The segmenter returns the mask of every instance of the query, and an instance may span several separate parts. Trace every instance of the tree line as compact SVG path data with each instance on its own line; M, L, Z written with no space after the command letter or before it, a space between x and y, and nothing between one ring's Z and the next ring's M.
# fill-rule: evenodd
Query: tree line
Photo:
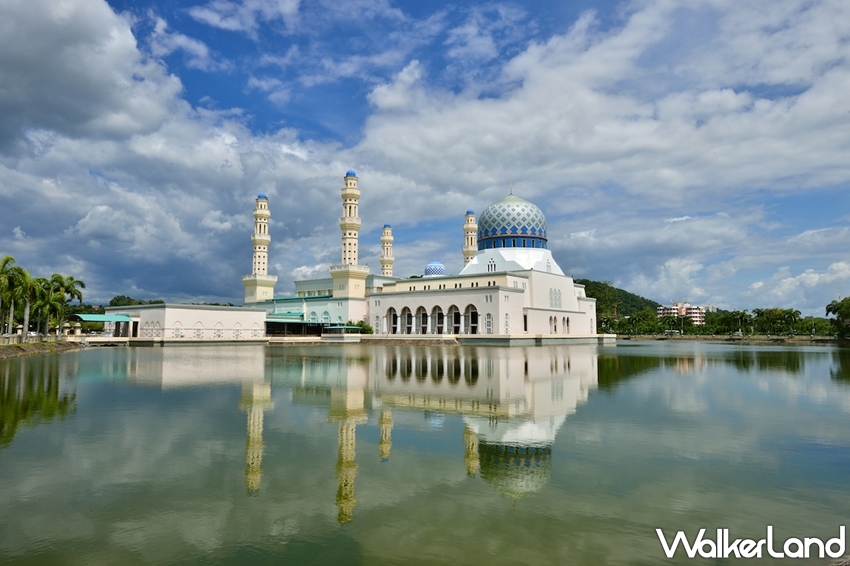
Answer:
M665 316L658 317L656 308L659 304L616 288L608 282L596 282L584 280L587 295L597 299L597 310L598 328L601 332L629 335L678 334L703 335L802 335L850 337L850 297L833 301L826 306L824 317L804 317L800 311L792 308L757 308L750 310L742 310L709 312L705 314L705 324L696 326L689 317Z
M47 333L51 327L56 327L60 333L71 303L74 299L82 302L82 291L86 284L72 276L55 273L48 277L34 277L24 268L15 264L15 259L7 254L0 261L0 334L15 334L18 323L22 326L25 336L34 325L36 334Z

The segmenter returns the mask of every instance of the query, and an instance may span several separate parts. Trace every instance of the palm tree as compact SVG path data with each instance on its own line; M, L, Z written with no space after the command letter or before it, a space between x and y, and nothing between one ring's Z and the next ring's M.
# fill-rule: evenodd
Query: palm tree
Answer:
M15 302L24 300L28 293L27 287L30 278L28 273L21 266L13 266L8 269L7 278L7 294L10 306L9 308L8 329L9 334L13 334L14 330L14 324Z
M835 315L834 323L838 331L840 336L844 337L847 333L848 324L850 324L850 297L838 300L834 300L826 306L826 316Z
M67 303L76 299L82 303L82 293L80 289L84 289L86 286L84 282L71 276L64 276L55 272L51 278L54 289L62 295L63 299L62 307L58 313L58 328L57 333L61 332L64 320L64 314Z
M15 261L12 256L6 255L0 262L0 334L3 334L2 329L3 331L2 314L3 314L2 305L3 298L7 295L9 283L9 270L12 268Z
M33 305L33 309L37 322L37 327L36 331L39 336L42 334L42 322L44 322L45 333L49 327L49 315L50 309L54 308L58 310L60 303L58 299L58 294L52 292L50 281L42 277L38 277L33 279L36 289L36 298ZM56 302L51 302L52 298Z

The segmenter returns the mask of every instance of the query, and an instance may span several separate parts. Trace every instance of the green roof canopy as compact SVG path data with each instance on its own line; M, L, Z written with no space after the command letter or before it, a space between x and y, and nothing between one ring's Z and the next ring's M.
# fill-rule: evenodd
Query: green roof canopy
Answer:
M119 314L74 314L68 318L78 320L85 322L131 322L131 318L127 315Z

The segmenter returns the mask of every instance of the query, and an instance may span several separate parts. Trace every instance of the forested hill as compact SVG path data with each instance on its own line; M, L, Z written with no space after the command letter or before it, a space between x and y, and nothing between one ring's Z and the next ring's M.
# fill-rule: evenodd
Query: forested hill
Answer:
M576 283L584 285L586 290L586 295L597 299L597 311L598 315L607 314L613 314L615 304L617 316L629 316L644 309L649 308L655 311L660 303L612 286L609 282L601 282L584 279L575 279Z

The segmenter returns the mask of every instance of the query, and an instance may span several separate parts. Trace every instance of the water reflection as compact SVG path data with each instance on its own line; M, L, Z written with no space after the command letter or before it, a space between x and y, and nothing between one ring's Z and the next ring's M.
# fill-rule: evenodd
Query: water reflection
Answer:
M63 418L76 410L76 393L60 390L60 375L67 371L66 364L67 359L60 356L41 356L37 357L24 357L0 362L0 370L2 377L2 386L0 386L0 448L8 446L21 425L34 426L51 422L55 418Z
M361 349L350 357L333 350L323 356L314 351L307 357L300 350L281 364L286 369L272 381L285 380L293 389L293 403L326 408L329 422L339 422L337 461L336 465L338 522L345 525L353 520L356 506L355 481L357 476L356 443L357 427L368 422L368 413L379 410L379 457L384 462L389 462L392 448L393 411L420 412L432 428L441 428L447 414L459 415L463 421L464 463L468 477L479 477L503 496L516 500L540 490L550 477L552 448L557 433L568 416L587 400L588 392L597 387L597 356L594 348L504 349L398 347L371 351L372 356L364 356Z

